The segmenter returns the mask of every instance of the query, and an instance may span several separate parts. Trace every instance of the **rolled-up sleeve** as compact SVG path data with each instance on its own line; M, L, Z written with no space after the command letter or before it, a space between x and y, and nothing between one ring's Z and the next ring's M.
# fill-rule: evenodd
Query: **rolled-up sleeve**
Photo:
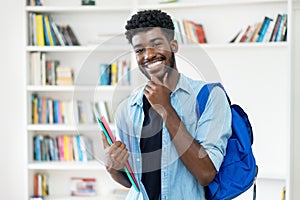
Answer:
M214 87L210 93L208 100L206 104L205 109L197 123L196 140L203 146L214 165L217 171L218 171L223 161L223 159L226 153L227 142L232 133L231 126L231 111L225 94L223 90L218 87Z

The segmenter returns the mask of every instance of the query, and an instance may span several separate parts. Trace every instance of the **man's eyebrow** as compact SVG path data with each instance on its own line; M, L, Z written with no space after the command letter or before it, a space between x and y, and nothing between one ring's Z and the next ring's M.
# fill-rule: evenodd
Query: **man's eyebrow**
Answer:
M158 37L151 39L150 42L154 42L158 40L163 40L163 38L161 37ZM135 48L141 47L144 45L141 44L137 44L132 47Z
M151 39L150 42L154 42L158 40L163 40L163 38L161 37L158 37Z

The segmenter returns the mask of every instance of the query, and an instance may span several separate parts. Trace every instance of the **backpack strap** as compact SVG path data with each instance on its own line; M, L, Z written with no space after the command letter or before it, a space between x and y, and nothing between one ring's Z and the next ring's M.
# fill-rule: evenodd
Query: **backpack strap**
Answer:
M218 82L216 83L209 83L203 86L197 96L198 107L197 112L198 117L200 118L201 114L204 112L209 95L211 91L215 86L219 86L225 93L228 101L230 106L231 104L231 102L228 95L227 94L222 84Z

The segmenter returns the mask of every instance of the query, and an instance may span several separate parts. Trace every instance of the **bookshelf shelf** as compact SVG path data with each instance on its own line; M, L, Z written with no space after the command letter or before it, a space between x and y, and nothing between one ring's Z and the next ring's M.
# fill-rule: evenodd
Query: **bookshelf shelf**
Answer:
M47 200L97 200L102 199L102 196L98 196L86 197L79 197L64 195L51 195L47 197Z
M30 131L69 131L100 131L99 125L97 124L88 124L70 125L52 124L28 124L27 126L27 130ZM110 124L110 126L113 130L115 126L112 124Z
M65 161L61 161L57 162L52 161L50 162L41 162L29 163L28 165L28 169L33 170L105 170L105 167L100 162L96 161L81 162L69 161L70 162Z
M240 5L245 6L243 5L258 4L276 4L281 3L279 4L284 4L288 1L284 0L234 0L236 1L228 0L203 0L205 1L186 3L185 2L158 4L151 4L139 5L138 8L139 10L148 9L167 9L165 10L174 9L181 9L206 7L221 6L229 6Z
M130 12L131 8L128 6L102 6L104 7L96 6L61 6L63 7L57 6L27 6L26 9L27 12L49 13L82 13L87 12L85 13L94 12Z
M27 129L30 131L78 131L98 131L100 130L99 125L95 124L88 124L70 125L66 125L54 124L50 125L46 124L39 124L37 125L29 124Z
M247 48L267 48L265 49L274 48L287 48L288 46L287 42L269 42L265 43L238 43L220 44L198 44L180 45L179 49L194 49L203 48L204 50L209 49L228 49Z
M83 92L109 92L113 91L117 88L119 90L131 92L131 87L129 86L110 86L112 85L106 86L36 86L30 85L28 86L27 87L27 91L30 92L72 92L76 91Z
M76 46L27 46L26 49L27 52L34 52L38 51L43 52L71 52L69 53L78 52L88 52L86 53L97 51L129 51L130 49L128 45L104 45L98 44L100 45L96 45Z
M284 174L270 174L264 173L266 174L259 174L257 178L260 179L275 180L285 181L286 177L286 175Z

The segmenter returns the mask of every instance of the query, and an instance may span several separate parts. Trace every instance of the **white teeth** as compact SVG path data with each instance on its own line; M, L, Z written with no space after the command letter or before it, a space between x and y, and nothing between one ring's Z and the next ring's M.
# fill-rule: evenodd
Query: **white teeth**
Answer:
M152 63L147 66L148 68L152 68L156 66L157 65L161 64L162 62L163 61L159 61Z

